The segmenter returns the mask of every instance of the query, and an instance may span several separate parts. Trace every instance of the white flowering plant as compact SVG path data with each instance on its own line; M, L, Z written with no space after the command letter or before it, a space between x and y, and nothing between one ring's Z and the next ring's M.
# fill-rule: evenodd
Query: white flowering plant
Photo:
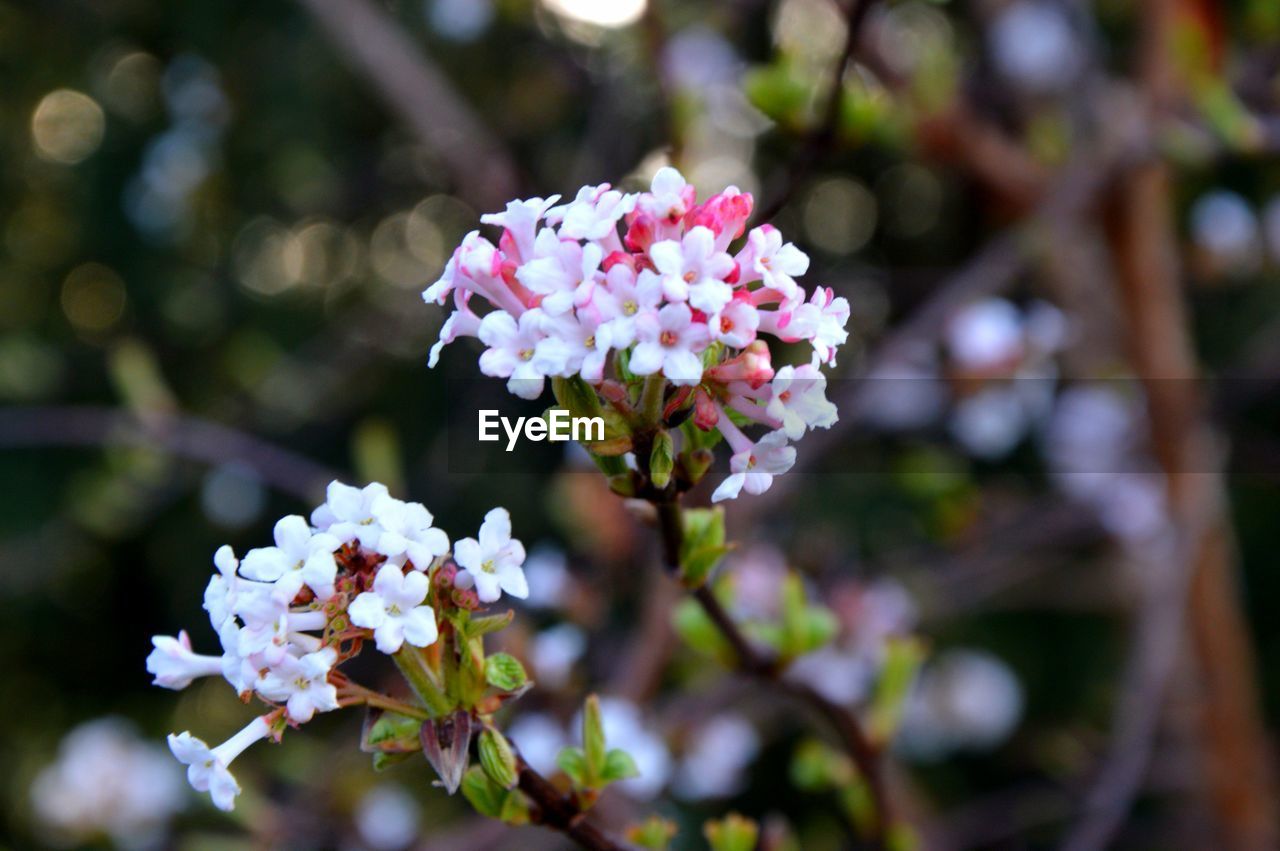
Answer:
M849 302L824 286L807 293L796 279L808 270L809 258L769 223L745 230L753 209L753 197L731 186L698 204L694 188L672 167L659 169L648 192L623 193L606 184L582 187L571 202L558 205L559 196L512 201L503 212L480 217L483 223L502 228L496 245L477 230L468 234L423 298L430 303L454 306L429 357L434 367L444 346L463 336L477 337L485 347L478 363L483 374L506 379L509 391L525 399L539 398L549 378L558 404L573 415L600 417L607 423L604 439L586 444L618 492L626 496L668 497L696 486L712 464L711 449L722 439L731 447L730 474L715 488L713 502L763 492L795 463L794 443L812 428L828 428L838 420L835 406L826 398L823 365L834 365L850 314ZM809 343L809 360L775 369L766 336L788 344Z
M497 244L472 231L424 295L428 302L454 304L429 361L458 336L475 336L485 345L479 368L525 399L539 398L549 380L558 407L606 421L604 438L584 443L616 493L642 506L661 532L665 566L691 596L673 610L674 627L691 646L807 705L834 726L856 771L841 793L852 829L878 848L903 835L888 805L878 759L895 725L871 724L788 671L793 663L829 643L840 629L833 612L813 601L796 573L774 588L767 618L742 617L729 575L712 573L732 546L726 541L723 506L685 508L681 500L705 478L720 440L730 445L729 473L710 494L712 503L763 492L795 462L794 440L837 422L822 370L845 341L850 306L826 287L806 292L797 281L809 259L769 224L746 230L753 199L732 186L698 204L693 189L676 170L664 167L646 192L626 194L605 185L584 187L569 204L554 198L517 201L481 221L503 228ZM187 767L190 784L227 810L241 791L229 765L245 749L338 708L364 706L367 713L361 745L379 768L422 752L449 793L460 791L479 813L514 824L543 823L588 848L665 847L673 827L659 819L636 825L622 841L583 818L605 787L637 776L637 759L624 749L607 747L601 704L590 695L581 714L581 744L561 748L550 779L526 762L496 721L498 711L533 686L521 662L505 652L487 653L486 637L509 626L515 613L489 610L504 597L529 597L524 549L504 508L489 510L476 536L450 540L424 505L395 499L381 483L358 488L334 481L310 518L289 515L275 525L273 545L251 550L238 560L228 546L218 550L203 602L222 647L220 655L196 654L187 633L156 637L147 665L157 685L181 690L200 677L223 677L246 702L256 698L268 708L222 745L211 747L187 731L169 737L171 752ZM356 682L343 667L368 647L392 659L406 684L401 693L383 693ZM869 720L895 717L918 653L908 650L891 678L899 687L878 690ZM713 847L735 848L755 835L755 823L732 817L706 826ZM808 344L808 360L775 369L766 335L784 344Z

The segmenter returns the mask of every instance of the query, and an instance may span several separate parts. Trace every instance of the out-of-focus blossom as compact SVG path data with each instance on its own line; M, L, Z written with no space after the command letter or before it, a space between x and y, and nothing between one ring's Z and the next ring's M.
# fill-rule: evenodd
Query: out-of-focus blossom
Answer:
M470 42L482 35L492 22L494 11L492 0L427 0L425 8L426 17L433 30L441 36L457 42Z
M551 545L539 544L529 553L524 565L524 569L530 592L523 602L528 607L538 609L555 609L564 604L573 580L568 569L568 559L563 551ZM577 451L584 451L575 443L570 447L579 447Z
M1024 705L1023 689L1016 676L1002 660L984 651L960 649L945 652L923 671L909 699L898 741L899 748L909 756L924 761L935 760L958 751L986 751L1000 745L1013 733L1022 717Z
M187 794L180 770L163 748L142 740L131 725L118 718L102 718L77 726L60 742L57 758L38 773L30 789L32 814L48 842L61 846L81 846L105 836L119 848L140 850L162 845L169 821L187 805Z
M1135 543L1150 540L1168 531L1168 516L1161 478L1143 447L1146 433L1141 405L1112 386L1084 385L1070 388L1061 394L1043 433L1043 455L1057 485L1071 497L1091 507L1102 526L1122 541Z
M361 797L355 809L354 820L355 827L361 841L373 851L394 851L408 847L418 836L421 825L420 806L411 795L398 785L390 784L381 784L371 789Z
M563 687L567 682L573 666L582 656L586 649L586 637L582 631L572 624L562 623L538 633L533 639L530 659L533 669L533 674L539 684L554 688Z
M507 736L530 766L544 775L551 775L557 770L556 759L561 749L571 742L563 726L550 715L534 712L521 714L513 721L505 732Z
M1083 46L1061 7L1046 0L1017 0L998 15L989 29L990 48L995 66L1010 83L1031 93L1059 93L1071 86L1083 67Z
M755 729L746 719L734 714L722 714L697 727L693 734L691 747L681 758L673 784L673 791L682 798L693 800L724 797L737 793L742 787L745 771L760 750L760 739Z
M788 669L787 675L810 686L831 701L843 705L853 705L867 698L883 663L886 643L890 638L907 635L915 628L918 618L916 604L904 587L890 580L880 580L868 585L860 585L840 593L833 601L833 607L842 624L843 632L837 642L800 657Z
M1255 271L1259 266L1262 248L1258 218L1247 200L1235 192L1224 190L1215 190L1200 197L1192 205L1189 216L1190 237L1211 273L1222 274L1242 274Z

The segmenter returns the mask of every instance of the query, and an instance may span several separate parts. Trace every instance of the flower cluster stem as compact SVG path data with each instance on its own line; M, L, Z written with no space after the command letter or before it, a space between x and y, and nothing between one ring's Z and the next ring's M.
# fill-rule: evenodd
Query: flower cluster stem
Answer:
M413 690L422 700L433 717L443 716L453 710L453 706L438 683L434 674L429 668L420 650L406 643L399 651L392 655L393 660Z

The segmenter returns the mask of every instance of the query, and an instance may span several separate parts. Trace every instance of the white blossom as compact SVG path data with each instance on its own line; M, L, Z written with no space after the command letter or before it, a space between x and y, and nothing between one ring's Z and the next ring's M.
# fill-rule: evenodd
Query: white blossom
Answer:
M401 568L393 564L384 564L375 576L372 590L361 593L349 606L348 613L354 625L373 630L378 651L389 654L397 652L405 642L417 647L426 647L437 640L437 628L433 608L423 604L429 589L429 581L424 573L416 571L403 572Z
M479 539L465 538L455 543L454 556L460 568L456 581L457 588L468 589L474 587L481 602L495 602L504 592L514 597L523 598L528 597L529 590L522 566L525 559L525 551L521 541L512 539L510 516L504 508L496 508L487 513L479 533Z

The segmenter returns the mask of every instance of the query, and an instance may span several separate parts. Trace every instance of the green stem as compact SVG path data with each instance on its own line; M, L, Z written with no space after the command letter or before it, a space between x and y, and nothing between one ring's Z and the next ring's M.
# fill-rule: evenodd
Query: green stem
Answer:
M640 403L641 417L646 425L655 426L660 424L662 416L662 408L666 383L666 377L660 372L656 372L646 377L643 387Z
M427 707L432 716L438 717L448 714L454 707L440 686L434 673L430 668L419 649L406 644L397 652L392 657L405 679Z

